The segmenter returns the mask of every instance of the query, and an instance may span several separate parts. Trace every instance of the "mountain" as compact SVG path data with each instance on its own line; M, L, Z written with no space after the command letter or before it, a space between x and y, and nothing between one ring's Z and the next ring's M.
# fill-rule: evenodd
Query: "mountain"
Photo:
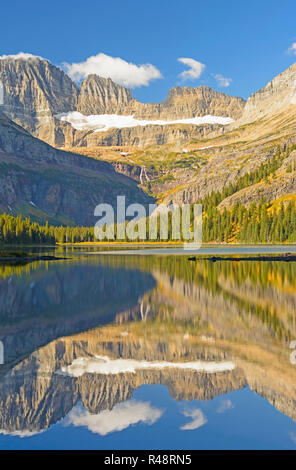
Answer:
M169 92L166 100L161 103L142 103L133 98L130 90L121 86L117 85L110 79L102 78L96 75L89 75L81 84L79 88L77 110L85 115L98 114L110 114L133 115L136 119L151 120L172 120L189 118L208 115L230 117L235 119L241 116L245 103L243 99L230 96L220 92L215 91L208 87L202 86L196 88L184 87L178 87L172 88Z
M296 63L278 75L263 88L250 96L246 103L243 113L241 117L236 124L237 127L242 123L248 123L263 119L268 116L282 113L285 111L293 110L295 114L296 96Z
M8 116L34 135L56 147L72 152L71 162L74 158L73 152L111 163L114 167L104 166L108 175L108 184L102 183L101 188L106 188L117 175L113 170L132 178L135 182L125 179L132 187L130 194L136 194L142 201L143 194L136 186L137 182L145 192L166 203L197 202L213 192L221 192L234 185L243 177L256 171L263 165L268 166L280 152L286 159L266 178L236 191L222 201L220 208L231 206L237 201L249 205L263 197L269 202L284 202L292 198L296 190L295 154L291 152L296 142L296 63L290 67L245 101L213 90L207 87L176 87L170 90L166 100L161 103L141 103L135 99L129 89L115 84L112 80L91 75L82 81L79 87L60 69L39 58L32 57L25 59L0 58L0 77L4 92L4 102L3 109ZM32 185L28 183L25 210L16 200L21 201L21 194L17 198L3 193L4 209L17 205L20 211L32 214L36 196L32 192ZM66 219L85 223L91 219L76 215L79 209L72 214L58 202L54 207L42 207L47 214L68 214ZM109 201L116 192L113 184L111 191L100 189ZM88 198L87 184L83 184L84 198ZM92 161L87 165L99 165ZM60 199L55 192L54 200ZM12 185L11 195L16 186Z
M92 226L95 222L94 209L98 203L109 203L115 206L117 195L125 195L130 202L148 203L149 199L133 180L123 175L117 174L109 163L96 161L92 159L58 150L35 138L0 112L0 211L15 214L19 213L30 216L35 220L42 222L48 220L55 224L69 224L88 225Z
M166 203L197 202L213 192L221 192L238 182L240 178L255 172L263 165L268 166L279 153L284 159L274 171L270 171L267 177L236 191L221 203L220 208L231 206L237 201L249 206L253 201L257 202L264 197L267 202L285 202L294 198L296 190L296 156L295 152L296 138L296 63L277 76L261 90L254 94L248 99L241 117L227 126L221 127L197 139L192 139L189 143L182 139L179 145L167 145L160 148L141 149L130 153L129 159L140 165L145 165L148 173L152 167L154 173L153 180L144 184L155 197ZM186 146L186 154L181 150Z
M231 118L236 119L241 116L245 103L243 99L229 96L223 93L215 91L208 87L177 87L170 90L167 99L162 103L142 103L134 99L130 90L116 84L111 80L90 74L78 87L62 70L52 65L46 60L33 56L26 58L0 58L0 82L2 82L4 98L3 112L11 119L39 138L56 147L127 145L145 146L179 141L181 139L199 138L219 127L215 119L209 119L206 124L201 126L177 124L171 125L153 126L148 122L143 127L133 126L127 130L124 126L104 128L104 132L95 132L91 125L85 127L83 131L72 126L65 118L62 122L60 117L69 113L78 112L82 115L80 119L85 120L85 116L94 115L113 114L121 116L133 116L137 119L153 121L158 120L169 121L207 116Z
M2 106L2 111L11 119L37 137L50 143L59 142L59 136L55 134L55 121L53 116L59 113L70 111L76 106L77 100L77 87L68 76L58 68L50 64L48 61L33 56L25 59L14 59L12 58L0 59L0 79L3 89L4 102Z
M221 209L231 206L238 202L248 206L253 201L258 202L263 198L268 202L284 202L293 199L296 191L296 153L295 149L296 139L296 62L290 67L278 75L263 88L249 97L245 106L242 116L235 123L230 125L229 135L230 139L232 131L238 132L240 139L244 141L244 145L237 145L237 149L243 148L249 152L259 161L266 162L266 155L272 156L281 149L285 157L279 168L268 178L255 183L239 191L224 200L220 206ZM254 172L255 165L251 168Z
M72 108L86 115L99 114L123 114L133 100L132 95L130 90L116 84L109 78L108 79L92 74L82 81L78 91L78 100L76 108Z

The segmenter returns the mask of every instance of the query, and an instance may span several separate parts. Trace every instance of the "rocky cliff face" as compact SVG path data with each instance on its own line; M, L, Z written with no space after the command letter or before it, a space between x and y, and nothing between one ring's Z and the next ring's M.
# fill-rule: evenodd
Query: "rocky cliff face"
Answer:
M246 104L241 118L235 126L245 123L252 122L265 117L267 115L276 114L282 112L286 109L293 107L295 113L296 105L296 63L278 75L262 89L249 97Z
M109 203L115 207L117 195L124 194L130 202L138 201L146 204L149 199L138 187L135 181L123 175L118 175L110 164L93 160L88 158L56 150L43 142L33 137L20 127L8 119L1 112L0 117L0 162L1 166L0 179L0 210L13 214L21 213L32 216L35 220L42 221L48 220L56 224L70 224L93 225L95 221L94 215L94 209L100 202Z
M77 103L77 87L65 73L45 60L41 60L37 56L25 59L0 59L0 81L2 84L4 102L2 106L2 111L14 121L36 136L53 144L54 128L54 115L74 109Z
M136 118L146 120L158 120L156 119L169 120L184 119L199 116L211 115L229 117L235 119L241 116L245 103L243 99L230 96L220 92L215 91L208 87L202 86L194 88L186 87L177 87L173 88L169 91L166 101L159 103L142 103L133 98L130 90L115 84L111 79L105 79L94 75L90 75L80 84L77 110L83 114L87 115L92 114L111 114L134 115Z
M233 97L220 92L215 91L208 87L202 86L193 88L187 87L176 87L171 89L168 94L167 98L164 102L157 104L143 104L135 101L132 108L136 117L144 119L158 119L171 120L188 118L208 115L229 117L236 119L241 116L245 102L242 98Z
M96 75L90 75L84 80L83 80L79 88L78 97L77 110L83 114L87 115L98 114L125 114L125 112L133 98L130 90L116 84L109 78L108 79L100 77Z
M68 124L62 122L54 116L72 111L78 111L84 115L103 114L132 115L139 119L152 120L174 120L209 115L228 117L235 119L241 116L245 103L243 99L229 96L206 87L191 88L187 87L178 87L171 89L166 100L161 103L141 103L133 98L130 90L116 84L111 80L92 75L83 80L79 87L60 69L52 65L48 61L33 57L26 59L18 59L6 58L0 60L0 81L3 86L4 103L3 110L8 117L25 128L35 136L57 147L70 146L69 139L71 132L75 134L75 140L81 140L81 136ZM101 137L103 141L102 145L146 145L178 141L181 137L186 140L196 136L196 126L188 126L187 132L181 136L177 133L172 131L171 126L166 126L161 129L162 138L153 139L154 132L159 133L158 129L151 128L147 131L144 127L142 139L138 138L138 128L129 129L126 135L126 129L108 131L108 139ZM205 125L203 133L213 131ZM118 133L124 133L123 137L118 138ZM86 140L84 145L89 145Z
M220 127L214 124L208 124L200 126L187 124L159 125L150 125L131 127L127 127L119 129L114 128L103 132L80 131L73 128L70 124L60 121L55 128L61 131L56 133L62 137L58 141L63 142L63 146L67 148L74 147L86 147L91 149L95 147L123 146L146 147L167 144L172 144L178 142L185 142L191 139L202 139L209 133Z
M129 143L141 147L159 145L158 149L148 148L135 151L137 164L146 166L149 173L149 165L160 168L158 174L150 178L149 189L157 198L166 203L196 202L212 192L221 191L247 173L252 173L263 164L267 164L278 151L285 152L296 144L296 87L296 63L284 72L276 77L260 91L251 96L245 106L242 117L226 127L216 126L191 126L171 125L165 128L158 126L146 126L142 128L123 129L87 134L71 130L66 136L70 147L82 146L91 153L96 146L121 145ZM296 189L295 174L296 165L294 152L290 157L286 158L282 166L270 179L269 183L262 181L236 193L224 201L220 207L231 206L237 201L247 205L264 197L269 202L294 195ZM197 104L208 103L210 107L215 100L212 91L204 87L193 89L187 87L171 89L167 100L153 110L160 116L165 109L168 114L173 110L182 109L183 114L187 113L187 101L191 94L196 100L199 93L203 97ZM145 113L152 112L147 104L148 108L135 108L141 117L145 117ZM199 107L199 113L205 110ZM185 146L187 153L182 152Z
M133 98L130 90L114 83L111 79L107 79L94 75L89 75L81 84L79 88L77 110L83 114L87 115L96 114L110 114L133 115L138 119L149 120L158 120L156 119L169 120L184 119L199 116L211 115L229 117L235 119L241 116L245 102L242 98L233 97L220 92L215 91L208 87L202 86L194 88L187 87L177 87L173 88L169 91L166 101L159 103L142 103Z
M166 203L197 202L213 191L221 191L246 173L250 173L269 161L277 150L274 145L283 147L295 143L296 64L275 78L264 88L250 97L246 105L243 100L214 91L207 87L176 87L171 90L163 103L141 103L134 99L130 91L96 75L90 75L77 87L66 74L46 61L37 58L25 59L0 59L0 78L4 92L4 109L11 118L20 123L30 132L55 146L74 150L83 149L84 153L94 157L97 147L107 153L110 146L138 147L135 152L144 152L147 145L147 158L136 158L138 168L132 177L138 182L142 167L146 168L147 174L153 173L153 177L149 178L149 192ZM76 200L76 191L72 184L74 179L72 165L63 182L67 190L62 189L58 177L55 185L47 180L41 187L38 175L14 173L14 179L6 178L7 170L5 166L0 204L2 210L16 207L30 216L36 198L43 201L42 209L50 220L60 214L67 217L58 221L64 223L80 220L81 205ZM101 113L117 113L121 115L134 115L136 119L153 120L175 120L208 114L233 117L237 121L225 127L218 124L206 124L198 126L191 124L150 125L110 129L95 133L91 128L78 130L55 116L75 110L85 115ZM225 201L225 206L238 200L247 204L253 200L257 201L263 196L269 201L295 192L295 165L290 173L283 167L273 180L271 185L262 184L248 188ZM109 193L103 180L107 178L109 187L116 172L110 173L105 165L106 171L98 183L90 182L92 192L90 203L84 202L89 212L97 199L92 196L98 189L103 198L110 202L115 188ZM20 137L7 138L7 127L1 126L0 140L3 152L13 154L12 141L16 141L19 151L24 144ZM157 174L152 167L159 166L159 154L153 162L150 155L156 145L160 148L162 169ZM37 158L36 145L31 150L27 144L27 160L33 153ZM25 187L25 192L16 194L15 187ZM171 152L176 153L176 161L169 161ZM128 174L122 167L114 165L115 169ZM19 201L25 197L25 208L20 206ZM88 191L83 189L85 202ZM130 191L125 188L131 196L136 186ZM60 152L59 163L63 160ZM44 155L53 152L47 150ZM80 187L87 186L84 182Z

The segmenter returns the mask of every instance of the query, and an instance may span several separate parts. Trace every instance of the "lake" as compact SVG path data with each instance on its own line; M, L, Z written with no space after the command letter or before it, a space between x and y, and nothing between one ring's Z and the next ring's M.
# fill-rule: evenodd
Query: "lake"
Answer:
M182 248L106 247L76 247L66 249L67 260L0 266L0 364L0 449L296 449L296 356L293 342L296 338L296 262L221 261L214 263L204 260L191 263ZM295 252L295 247L264 247L205 247L201 254L241 254ZM56 255L64 253L63 248L57 248Z

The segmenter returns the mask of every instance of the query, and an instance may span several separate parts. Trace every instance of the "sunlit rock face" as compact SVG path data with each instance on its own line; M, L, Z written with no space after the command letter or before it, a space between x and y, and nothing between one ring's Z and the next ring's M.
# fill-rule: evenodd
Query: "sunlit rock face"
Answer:
M0 80L3 99L3 112L11 119L37 137L57 147L69 146L94 145L94 138L91 142L87 137L86 133L76 129L66 122L62 122L55 116L76 111L87 116L105 114L122 116L133 116L137 119L152 121L158 120L173 121L209 115L223 118L236 119L241 115L245 103L243 99L234 97L215 91L208 87L184 88L178 87L171 89L166 100L161 103L141 103L133 98L130 90L116 84L110 79L103 78L96 75L90 75L82 81L79 87L60 69L54 66L44 59L32 56L28 57L0 57ZM175 142L182 137L186 139L213 131L215 127L200 123L201 129L196 129L196 126L187 126L187 132L182 131L182 125L176 128L170 125L159 128L151 126L148 121L141 134L136 123L127 133L121 130L112 129L103 137L96 136L95 145L146 145L170 142ZM157 138L152 135L157 132ZM87 133L92 131L88 128Z
M237 125L244 122L252 122L270 115L278 114L290 108L295 107L296 103L296 62L286 70L278 75L263 88L250 96L246 103L241 119L238 121Z
M130 90L122 86L116 84L109 78L105 78L94 75L90 75L82 81L79 88L78 93L77 111L85 115L108 114L116 114L121 115L126 114L125 111L129 106L132 101L134 101Z
M79 88L77 111L86 115L110 114L125 115L123 116L131 115L140 120L161 120L171 121L209 115L225 117L235 119L241 116L245 101L241 98L233 97L220 92L215 91L208 87L202 86L194 88L188 87L176 87L171 89L168 94L166 100L160 103L141 103L133 98L130 90L114 83L111 79L107 79L94 75L89 75L81 84Z
M51 143L55 132L54 115L61 112L69 111L76 107L77 99L77 87L73 81L61 70L51 64L46 60L34 56L25 58L9 58L0 59L0 80L3 86L3 101L2 110L7 116L30 132L42 139Z

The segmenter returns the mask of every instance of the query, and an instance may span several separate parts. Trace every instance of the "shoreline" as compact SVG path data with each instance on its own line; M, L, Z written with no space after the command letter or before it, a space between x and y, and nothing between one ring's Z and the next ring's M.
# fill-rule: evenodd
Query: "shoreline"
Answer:
M56 246L65 246L69 247L74 246L109 246L113 247L118 246L154 246L168 246L172 247L174 246L178 247L183 246L185 242L117 242L119 241L113 242L87 242L65 243L56 243L55 247ZM273 243L275 244L267 243L257 243L253 244L249 243L218 243L213 242L202 244L201 248L205 248L213 246L218 247L240 247L238 246L247 247L249 246L252 247L260 246L265 247L272 247L279 246L283 247L288 246L295 246L296 248L296 243Z
M12 257L8 257L10 256L4 257L0 257L0 263L6 263L4 264L11 263L20 263L18 264L24 263L38 261L51 261L66 260L70 258L68 258L51 256L47 256L43 255L45 256L23 256L16 257L18 256Z
M245 257L233 255L232 257L213 256L209 257L189 257L187 261L192 261L194 262L203 260L214 262L225 261L237 262L246 261L273 261L296 262L296 254L284 253L283 255L253 256L243 256Z

